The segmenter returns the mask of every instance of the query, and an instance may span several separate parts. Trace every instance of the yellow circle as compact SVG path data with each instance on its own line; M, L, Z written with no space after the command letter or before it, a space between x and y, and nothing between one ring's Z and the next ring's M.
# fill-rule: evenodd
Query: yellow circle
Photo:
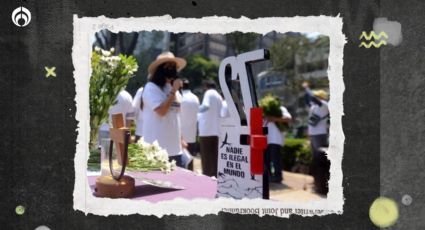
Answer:
M378 197L372 204L369 211L369 216L371 220L375 225L379 227L384 228L391 226L396 223L397 220L399 216L398 208L397 204L394 200L384 197Z
M21 215L23 215L25 212L25 207L21 205L18 205L15 209L16 214Z

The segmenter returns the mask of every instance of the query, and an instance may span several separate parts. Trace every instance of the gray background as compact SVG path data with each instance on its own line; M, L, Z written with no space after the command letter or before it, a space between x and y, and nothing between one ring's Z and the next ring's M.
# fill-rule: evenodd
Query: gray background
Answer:
M381 176L381 195L392 198L399 204L399 222L390 229L425 229L425 194L425 158L424 154L425 140L425 60L424 56L425 48L425 22L424 17L425 1L408 1L401 4L387 4L386 1L381 1L380 14L383 18L388 16L388 20L401 22L403 39L401 44L395 47L389 46L380 50L380 94L381 100L380 104L381 112L381 164L380 168ZM402 203L402 198L405 194L412 197L412 202L409 206Z
M196 1L196 7L189 0L158 1L154 0L134 1L73 1L34 0L22 1L2 0L0 27L0 121L1 126L0 191L1 229L33 229L43 224L53 229L278 229L375 229L368 216L369 205L381 194L397 200L400 208L400 219L392 229L421 229L425 227L425 222L419 218L424 216L424 198L420 188L424 179L422 150L425 127L423 119L425 111L421 107L425 99L423 72L423 57L419 55L424 49L423 34L424 22L418 18L424 14L422 1L403 1L403 5L388 1L302 1L258 1ZM342 165L345 202L343 215L330 215L323 217L304 217L294 216L289 219L226 214L188 217L167 216L162 218L138 215L105 217L89 215L73 210L74 162L77 122L75 118L75 88L71 55L73 32L73 13L80 16L137 17L169 14L175 17L198 17L215 15L236 17L245 16L251 18L274 16L342 15L344 24L343 32L348 39L344 49L344 81L345 85L343 126L346 140ZM360 32L372 30L372 20L378 16L401 22L404 42L398 47L385 46L378 49L358 48ZM12 23L10 16L13 10L22 5L32 12L32 21L27 27L19 28ZM44 66L56 66L57 78L45 78ZM411 195L414 202L409 206L401 205L401 197L404 193ZM26 206L26 212L21 217L15 214L16 205Z

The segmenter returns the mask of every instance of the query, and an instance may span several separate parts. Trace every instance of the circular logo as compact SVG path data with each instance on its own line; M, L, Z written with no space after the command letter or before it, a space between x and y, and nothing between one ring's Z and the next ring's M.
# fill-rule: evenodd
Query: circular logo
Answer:
M19 27L24 27L28 25L30 23L31 19L31 15L30 11L26 8L21 6L21 7L16 8L12 13L11 17L14 24Z

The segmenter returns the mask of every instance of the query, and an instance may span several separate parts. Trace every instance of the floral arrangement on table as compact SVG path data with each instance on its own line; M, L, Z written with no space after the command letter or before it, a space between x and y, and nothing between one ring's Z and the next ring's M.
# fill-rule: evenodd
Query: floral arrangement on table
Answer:
M137 143L133 143L128 145L128 164L127 169L131 171L142 171L146 172L159 170L168 173L176 168L176 163L174 160L169 163L168 155L167 151L163 149L159 146L157 141L153 142L153 144L146 143L142 137Z
M259 101L259 106L263 109L263 113L264 117L273 117L283 117L282 110L280 109L281 105L280 100L276 97L272 95L268 94ZM288 127L286 123L275 122L275 123L277 127L281 132L285 131Z
M119 93L127 84L130 78L134 76L138 68L137 60L132 56L127 56L122 54L114 55L114 49L112 48L108 51L96 47L92 53L91 62L92 73L90 78L89 89L90 115L90 128L91 126L90 141L91 145L96 142L99 126L108 121L108 109L116 103L116 98Z

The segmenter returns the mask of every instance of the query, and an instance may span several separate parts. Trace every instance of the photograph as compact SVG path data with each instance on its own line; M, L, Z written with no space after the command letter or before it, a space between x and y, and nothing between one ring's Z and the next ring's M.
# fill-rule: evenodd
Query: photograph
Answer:
M335 213L342 207L342 188L338 181L342 175L339 160L342 156L342 135L332 141L332 134L342 133L339 109L342 94L331 92L331 85L342 84L336 73L340 69L341 46L331 44L341 42L332 30L336 30L338 24L326 30L314 30L311 17L301 20L306 29L290 22L288 28L278 29L278 21L268 28L260 28L261 21L251 20L252 29L241 29L244 19L236 19L229 29L216 27L226 18L194 19L171 19L165 16L161 19L169 22L165 26L149 18L131 19L138 23L123 23L126 19L88 18L76 19L73 58L76 69L77 108L81 108L84 133L77 142L75 204L87 212L120 213L117 209L98 209L99 205L111 206L125 200L128 207L124 210L143 214L156 213L164 214L164 206L169 214L200 213L190 209L179 209L179 200L195 207L202 207L203 213L228 212L254 210L256 214L263 215L266 207L282 208L281 216L287 216L292 212L303 215ZM187 22L188 27L173 31L174 23ZM332 113L332 101L336 105ZM328 19L321 17L316 22ZM297 19L283 19L295 22ZM232 209L239 206L246 209ZM198 28L208 28L205 32ZM80 200L78 194L85 198Z
M236 198L263 198L282 201L308 201L322 199L328 193L329 161L326 156L328 141L329 112L327 103L329 98L329 86L327 74L329 50L329 37L315 33L290 32L282 34L273 31L264 35L253 33L234 32L226 34L174 33L163 31L144 31L129 33L113 33L108 30L101 30L93 37L91 62L92 72L90 80L90 152L87 171L89 181L95 196L106 197L120 196L104 187L116 177L131 178L123 188L122 197L156 202L179 197L187 199L203 198L214 199L221 196ZM244 111L245 105L242 96L241 78L233 80L226 78L232 97L226 100L219 82L219 65L225 58L250 52L256 50L265 50L267 58L249 64L249 68L253 91L251 97L256 100L255 105L263 110L262 125L267 128L267 142L262 160L264 172L256 175L250 172L250 163L249 145L231 144L228 134L221 126L222 121L231 115L228 109L229 103L235 105L242 122L247 126L247 117ZM119 125L114 124L113 116L120 114ZM240 126L231 129L240 135ZM124 127L129 134L125 139L122 131ZM111 170L109 153L113 158ZM119 175L125 166L125 174ZM109 175L110 181L104 181Z

